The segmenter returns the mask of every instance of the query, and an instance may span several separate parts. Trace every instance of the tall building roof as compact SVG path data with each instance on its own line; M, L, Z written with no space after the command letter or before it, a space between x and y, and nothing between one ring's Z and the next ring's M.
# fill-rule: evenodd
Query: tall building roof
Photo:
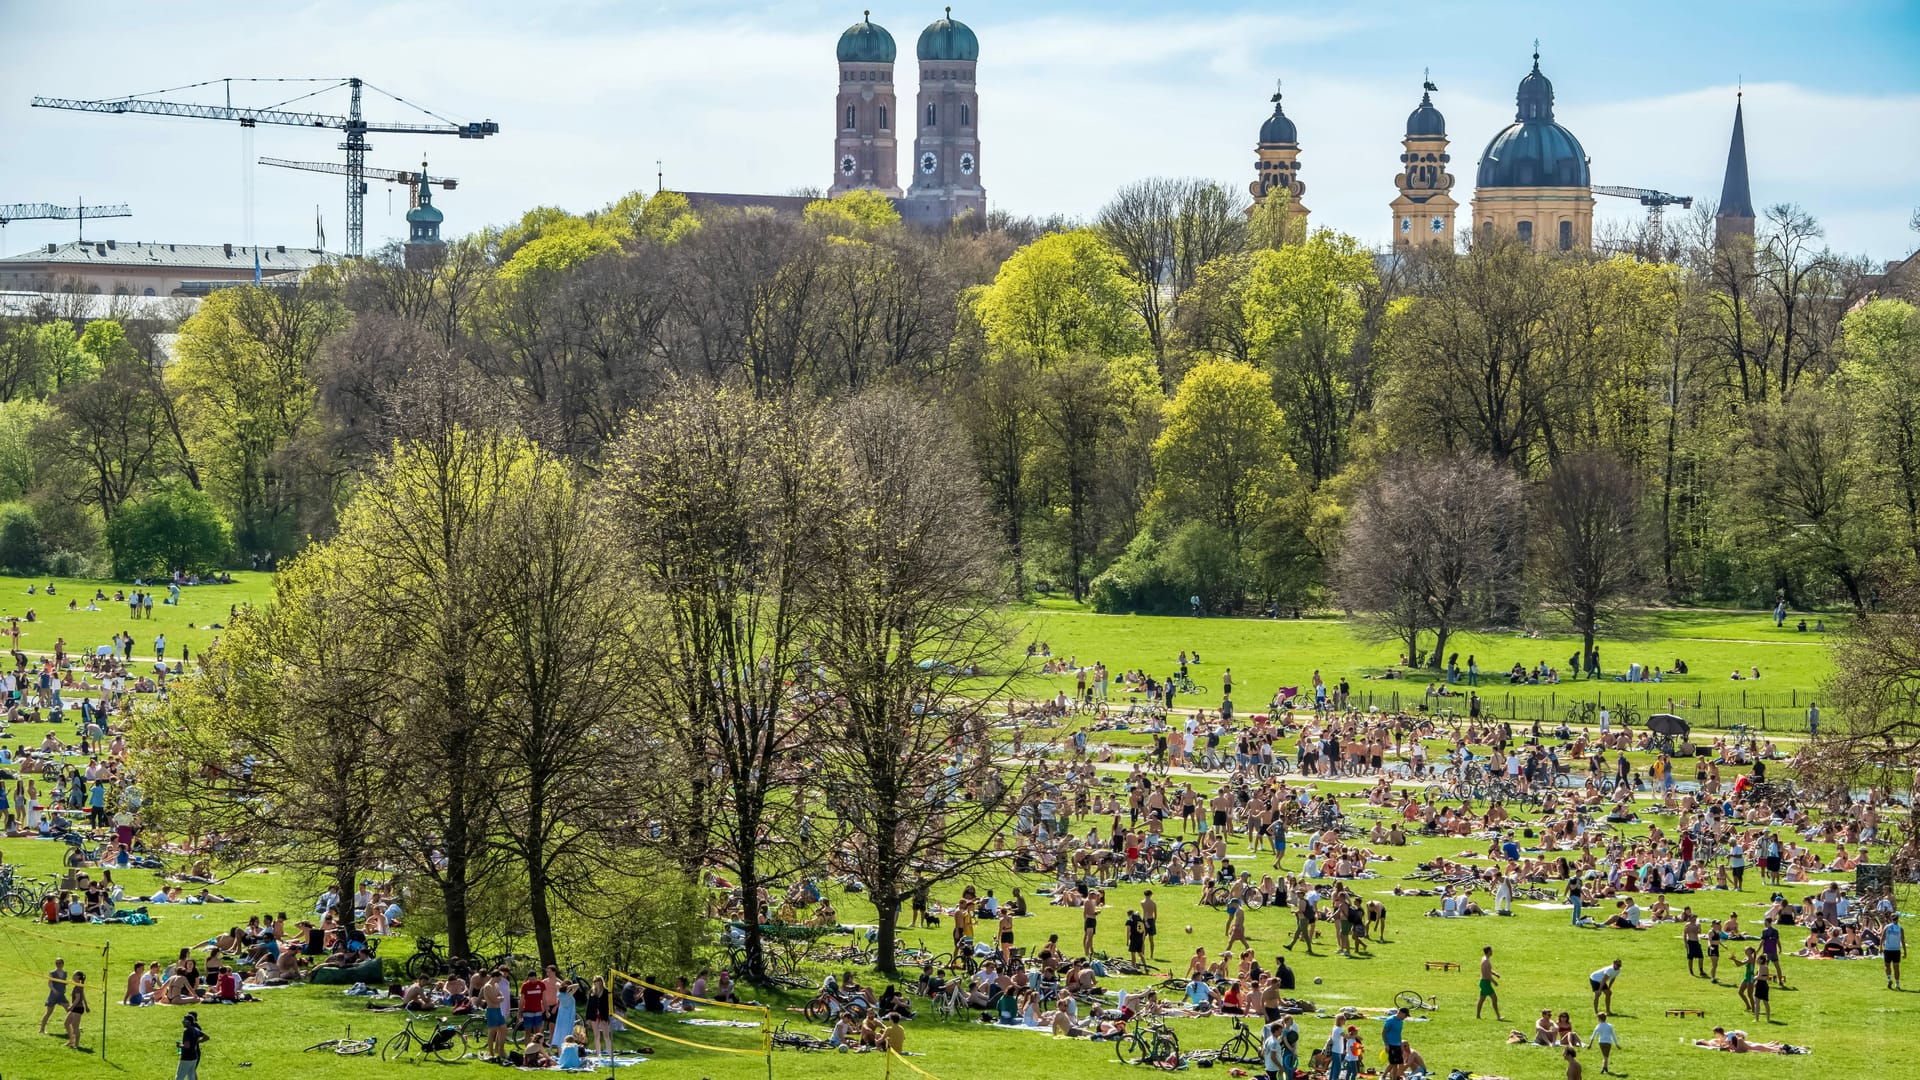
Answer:
M863 19L843 32L837 46L837 60L843 62L894 63L896 56L896 46L891 34L882 27L871 22L870 11L863 12Z
M253 269L256 253L263 273L303 271L335 261L336 256L317 249L216 244L121 243L109 240L46 245L17 255L0 258L0 267L24 264L34 265L47 264L79 270L90 268L118 268Z
M1298 142L1297 129L1293 121L1284 114L1282 103L1282 94L1277 90L1270 100L1274 103L1274 112L1263 124L1260 131L1259 141L1260 145L1292 145Z
M924 29L917 42L917 58L922 61L953 62L972 62L978 59L979 45L975 33L965 24L951 18L951 8L947 7L943 18L936 20Z
M1736 111L1717 216L1753 218L1755 214L1751 199L1745 142L1742 104L1737 97Z
M1590 187L1590 173L1587 158L1576 136L1555 121L1553 111L1554 92L1550 80L1541 72L1537 50L1531 72L1518 84L1516 121L1494 136L1483 153L1476 183L1480 187Z

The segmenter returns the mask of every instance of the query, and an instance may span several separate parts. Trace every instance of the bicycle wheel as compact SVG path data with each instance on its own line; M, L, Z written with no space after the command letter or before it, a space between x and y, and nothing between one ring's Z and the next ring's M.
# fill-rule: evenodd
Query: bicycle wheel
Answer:
M437 1030L429 1047L429 1051L435 1059L443 1063L452 1063L462 1059L468 1054L468 1041L460 1029L451 1025L446 1025Z
M25 916L31 910L28 897L18 892L9 892L0 902L0 908L4 908L6 914L14 916Z
M383 1062L390 1061L397 1061L408 1053L412 1040L408 1031L404 1029L387 1039L381 1048L381 1058Z
M803 1010L803 1014L809 1022L820 1024L830 1022L832 1015L831 1008L826 1002L815 1000L807 1003Z
M303 1052L310 1053L331 1050L337 1050L340 1045L348 1040L332 1039L307 1047Z
M367 1038L368 1039L339 1040L333 1051L337 1056L357 1056L371 1054L377 1043L377 1039Z
M436 954L419 952L406 959L405 972L410 979L421 978L435 979L444 973L446 966L444 961Z
M1417 1010L1424 1011L1432 1007L1417 993L1409 990L1400 992L1395 999L1396 1005L1411 1011Z
M1138 1065L1150 1059L1150 1043L1148 1037L1130 1032L1121 1037L1115 1047L1119 1059L1122 1063Z
M1177 1069L1180 1064L1180 1057L1177 1037L1170 1031L1154 1033L1149 1040L1149 1061L1157 1067L1167 1069Z

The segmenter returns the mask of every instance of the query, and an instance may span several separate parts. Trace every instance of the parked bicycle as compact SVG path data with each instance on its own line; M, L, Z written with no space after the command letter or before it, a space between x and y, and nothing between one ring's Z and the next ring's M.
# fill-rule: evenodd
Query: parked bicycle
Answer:
M1135 1065L1145 1064L1167 1069L1178 1069L1181 1063L1178 1039L1174 1031L1158 1018L1136 1018L1115 1046L1120 1062Z
M387 1040L381 1050L382 1061L397 1061L409 1055L429 1056L443 1063L460 1061L468 1052L468 1041L460 1026L431 1017L410 1017L403 1028Z
M347 1025L345 1037L326 1040L306 1048L304 1052L311 1053L324 1053L328 1052L341 1056L357 1056L370 1054L378 1047L379 1041L376 1037L354 1038L351 1034L351 1025Z

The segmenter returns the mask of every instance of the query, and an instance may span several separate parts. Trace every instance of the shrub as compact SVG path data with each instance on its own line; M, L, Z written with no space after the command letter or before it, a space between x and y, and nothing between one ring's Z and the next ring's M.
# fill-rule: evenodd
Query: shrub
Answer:
M107 527L107 541L112 552L114 575L123 579L160 575L175 570L202 572L217 568L231 547L231 527L206 493L177 482L163 486L146 497L123 505Z
M47 553L45 539L39 520L32 507L24 503L16 501L0 504L0 566L14 574L38 574L44 567Z

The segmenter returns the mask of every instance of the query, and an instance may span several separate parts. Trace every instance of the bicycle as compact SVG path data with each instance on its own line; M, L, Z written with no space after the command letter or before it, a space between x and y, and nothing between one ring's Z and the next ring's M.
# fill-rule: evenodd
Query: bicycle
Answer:
M1426 999L1416 991L1406 990L1397 994L1395 998L1395 1006L1407 1009L1411 1012L1430 1012L1438 1009L1437 996L1432 999Z
M421 937L416 940L416 952L407 958L404 964L404 970L409 979L421 978L434 979L443 976L450 970L451 964L446 955L441 951L433 938Z
M772 1045L783 1048L813 1051L830 1049L828 1042L810 1034L790 1030L790 1021L782 1021L778 1028L769 1036Z
M459 1026L441 1022L429 1017L410 1017L403 1028L387 1040L381 1049L381 1061L396 1061L411 1054L430 1056L444 1064L462 1060L468 1053L468 1039ZM425 1027L426 1033L416 1030L416 1026Z
M19 916L37 915L41 912L47 899L57 893L58 880L50 877L41 877L16 882L0 899L0 909L10 915Z
M377 1037L353 1038L351 1034L351 1025L347 1025L345 1037L326 1040L306 1048L303 1052L309 1053L328 1052L341 1056L357 1056L370 1054L377 1048L379 1041Z
M1116 1046L1116 1053L1122 1063L1135 1065L1148 1064L1167 1069L1177 1069L1180 1065L1180 1055L1177 1034L1161 1020L1149 1018L1137 1018L1120 1038Z
M1243 1019L1233 1017L1234 1034L1225 1041L1215 1055L1215 1060L1224 1060L1248 1064L1258 1064L1262 1061L1260 1041L1255 1038Z

